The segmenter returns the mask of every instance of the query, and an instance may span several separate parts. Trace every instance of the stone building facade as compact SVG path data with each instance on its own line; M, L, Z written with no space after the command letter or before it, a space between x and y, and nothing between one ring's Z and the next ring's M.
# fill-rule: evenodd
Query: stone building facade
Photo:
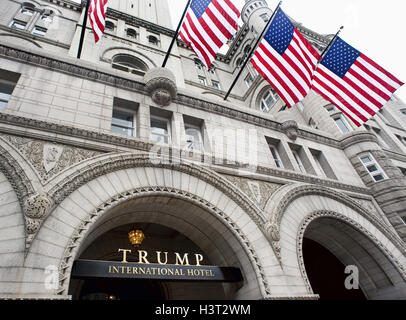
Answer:
M394 96L383 110L363 127L357 128L337 109L313 92L295 108L288 109L266 82L248 65L228 100L223 99L241 64L272 12L264 0L248 0L242 10L242 23L238 32L229 43L227 52L218 56L210 72L205 70L195 54L178 39L165 69L160 67L174 33L165 0L110 1L105 32L101 41L95 45L91 29L87 27L81 60L76 58L85 6L68 0L5 0L0 2L0 142L0 299L74 299L103 297L109 294L88 281L71 277L73 262L78 259L117 260L117 249L128 246L127 231L134 225L144 228L146 249L173 252L201 252L207 265L240 268L244 280L236 283L151 282L138 283L147 298L182 299L319 299L335 293L317 285L317 276L329 284L337 280L328 266L312 264L315 252L324 252L319 261L334 260L336 266L341 263L343 280L345 266L355 266L359 274L359 294L366 299L405 299L406 293L406 105ZM300 31L321 52L332 36L319 34L295 22ZM344 289L344 296L353 291Z

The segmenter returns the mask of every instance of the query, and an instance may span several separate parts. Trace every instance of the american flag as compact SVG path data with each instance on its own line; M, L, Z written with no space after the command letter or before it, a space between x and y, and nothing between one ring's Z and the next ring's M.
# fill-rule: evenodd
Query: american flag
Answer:
M255 53L251 61L257 71L267 80L289 107L291 107L305 98L311 88L314 71L320 58L318 53L300 33L281 9L279 9L269 27L265 35Z
M322 60L315 72L313 90L335 105L353 121L358 126L360 126L376 114L390 99L392 95L403 83L376 63L348 44L340 38L337 38Z
M100 39L101 38L105 28L105 21L107 8L107 4L108 0L88 0L90 1L89 12L89 16L90 22L94 35L96 44Z
M205 65L209 68L217 53L220 49L236 32L238 28L237 23L240 13L230 0L193 0L187 12L179 34L182 39L196 54Z

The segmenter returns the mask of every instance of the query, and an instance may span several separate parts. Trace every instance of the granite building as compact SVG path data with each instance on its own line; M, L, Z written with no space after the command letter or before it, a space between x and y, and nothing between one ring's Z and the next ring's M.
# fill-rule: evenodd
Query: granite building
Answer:
M181 40L177 41L165 68L160 68L174 33L167 0L110 0L105 32L101 41L95 45L91 27L87 27L81 59L76 59L85 6L69 0L1 0L0 5L0 227L0 299L406 299L406 105L394 96L379 114L358 129L339 110L312 91L303 102L289 110L268 83L250 66L246 67L227 101L224 97L245 58L272 12L265 0L247 0L241 14L242 22L239 30L208 72ZM128 263L135 262L137 249L149 263L163 265L159 252L168 254L165 262L174 263L174 253L187 253L203 266L238 268L243 278L235 281L196 281L184 279L110 278L74 277L74 263L80 260L103 261L123 261L120 249L133 250L127 256ZM294 21L300 31L321 52L333 36L316 33ZM146 237L139 247L131 247L127 233L133 228L142 230Z

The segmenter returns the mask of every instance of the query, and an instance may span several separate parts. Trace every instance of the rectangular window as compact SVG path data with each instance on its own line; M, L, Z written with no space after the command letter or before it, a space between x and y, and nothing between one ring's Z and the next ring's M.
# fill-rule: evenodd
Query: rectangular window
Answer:
M351 127L342 115L341 115L338 117L334 118L334 120L336 124L342 133L344 134L349 132L352 131Z
M10 26L12 28L20 30L24 30L26 26L26 23L24 22L17 21L13 21Z
M370 154L360 157L361 162L364 166L367 171L374 180L374 181L378 182L384 180L388 178L380 166L376 161L372 155L373 154Z
M204 86L206 86L207 85L206 80L206 78L199 76L198 79L199 79L199 83Z
M220 83L217 81L212 80L212 85L215 89L220 90Z
M309 174L313 175L317 175L317 174L311 163L307 154L306 150L300 145L289 143L289 146L291 150L294 159L300 172Z
M337 178L332 169L329 163L324 155L321 151L308 148L315 162L320 175L327 178L333 179L337 179Z
M151 140L158 143L163 143L167 144L170 143L170 124L168 119L156 117L151 116L151 122L150 120L151 130Z
M137 117L138 104L131 101L124 100L119 98L114 98L114 103L113 108L111 128L111 132L132 137L136 137L136 123Z
M45 37L47 30L47 29L39 27L35 27L33 31L32 32L33 35L37 35L43 37Z
M245 82L248 88L250 88L254 80L251 74L249 73L245 78Z
M204 120L187 115L183 115L184 127L185 125L186 145L187 149L192 151L195 150L199 151L204 152L205 148L204 133Z
M300 157L297 151L296 150L292 150L293 155L299 168L302 173L306 173L305 167L304 167Z
M283 168L283 164L278 151L276 147L273 145L268 146L270 147L271 153L275 162L276 167L281 168Z
M1 69L0 70L0 110L4 110L6 107L11 97L13 91L19 79L20 75L20 74Z
M274 163L277 168L282 168L291 170L295 170L294 169L284 148L283 145L280 140L269 137L265 137L271 152L270 156L272 157Z
M325 107L328 113L329 112L331 114L332 114L338 111L338 109L333 105L329 105Z

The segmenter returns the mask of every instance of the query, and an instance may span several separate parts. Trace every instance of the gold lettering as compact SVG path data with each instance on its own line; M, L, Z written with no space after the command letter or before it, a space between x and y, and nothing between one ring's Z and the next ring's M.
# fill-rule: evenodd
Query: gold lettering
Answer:
M194 276L193 271L193 269L187 269L188 276Z
M168 269L168 274L170 275L174 275L174 273L172 269Z
M179 276L180 274L179 275L179 270L177 269L175 269L175 275Z
M131 267L127 267L126 273L129 274L131 274Z
M199 254L195 254L196 262L196 266L200 266L200 262L204 261L203 260L203 255Z
M165 262L161 262L161 252L159 251L155 252L157 253L157 260L160 265L166 265L168 261L168 252L164 252L165 256Z
M143 267L139 267L139 271L143 274L145 274L145 268Z
M133 267L133 269L132 273L134 274L138 274L138 268L137 267Z
M119 273L118 267L114 266L113 267L113 273Z
M144 264L149 264L148 260L146 258L148 253L146 251L142 250L138 250L139 256L139 263L141 264L146 263Z
M168 272L168 269L166 268L165 268L161 269L162 276L163 275L165 275L166 276Z
M119 249L118 252L123 252L123 258L122 263L127 263L127 252L131 253L131 250L125 249Z
M183 257L183 258L178 254L180 253L175 253L176 259L176 265L190 265L189 262L188 257L188 253L185 253Z

